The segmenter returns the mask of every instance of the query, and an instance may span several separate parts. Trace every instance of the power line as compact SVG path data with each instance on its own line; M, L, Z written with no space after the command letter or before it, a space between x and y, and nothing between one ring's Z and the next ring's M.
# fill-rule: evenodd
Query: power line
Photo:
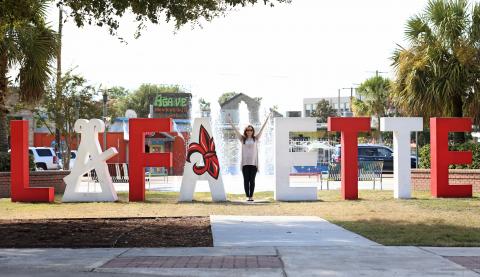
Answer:
M366 71L369 73L375 73L375 76L378 77L380 73L381 74L386 74L390 72L381 71L377 70L374 71Z

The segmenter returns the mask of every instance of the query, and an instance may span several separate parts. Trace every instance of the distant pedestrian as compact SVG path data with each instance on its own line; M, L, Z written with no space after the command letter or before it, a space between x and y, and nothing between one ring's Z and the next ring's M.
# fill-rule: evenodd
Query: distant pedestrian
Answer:
M238 138L242 144L241 167L244 180L244 187L246 196L248 201L253 201L253 195L255 187L255 180L256 174L258 170L258 142L265 127L271 114L270 113L267 117L258 134L255 134L255 130L252 125L248 125L244 130L242 135L237 128L233 123L229 115L228 117L228 121L235 131Z

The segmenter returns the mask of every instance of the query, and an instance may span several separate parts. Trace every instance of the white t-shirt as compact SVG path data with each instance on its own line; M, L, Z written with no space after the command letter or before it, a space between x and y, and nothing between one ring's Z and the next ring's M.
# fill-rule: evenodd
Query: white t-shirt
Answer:
M248 165L253 165L258 167L258 149L257 145L258 141L258 137L254 140L251 138L247 138L244 144L241 139L242 145L242 153L241 166Z

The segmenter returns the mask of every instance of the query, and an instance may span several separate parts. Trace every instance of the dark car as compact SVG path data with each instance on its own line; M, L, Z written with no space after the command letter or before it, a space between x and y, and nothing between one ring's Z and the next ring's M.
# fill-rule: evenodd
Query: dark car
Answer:
M370 144L358 144L358 161L383 161L383 172L393 172L393 150L387 147L382 145ZM341 162L341 145L336 145L334 153L332 155L332 162ZM416 158L411 156L411 167L414 168L416 167Z

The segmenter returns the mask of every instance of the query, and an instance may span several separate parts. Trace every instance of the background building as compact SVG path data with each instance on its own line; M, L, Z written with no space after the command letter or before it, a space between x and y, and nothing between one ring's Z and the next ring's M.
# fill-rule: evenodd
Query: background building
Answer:
M330 104L332 108L336 110L338 115L345 116L352 116L351 101L350 96L346 97L333 97L311 98L303 98L303 117L311 117L314 110L316 110L317 104L320 100L327 100Z
M286 111L286 117L302 117L302 111Z

